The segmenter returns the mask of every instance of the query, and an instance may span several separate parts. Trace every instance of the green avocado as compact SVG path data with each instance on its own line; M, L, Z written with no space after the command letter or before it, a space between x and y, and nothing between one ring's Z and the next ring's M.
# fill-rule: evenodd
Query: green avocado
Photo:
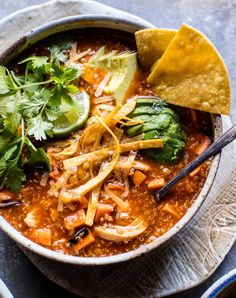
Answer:
M96 53L88 63L94 67L102 68L107 71L112 73L111 79L107 85L104 90L107 94L113 95L118 103L123 101L132 81L137 70L137 53L135 52L125 51L121 53L117 54L117 51L112 51L105 54L105 47L101 47Z
M160 99L156 98L151 98L139 97L137 100L135 109L128 115L133 121L141 121L144 123L128 127L126 131L128 136L132 137L143 134L143 140L151 139L162 138L164 145L162 149L146 149L142 151L145 155L154 160L163 162L168 163L174 163L178 158L185 145L186 137L185 133L181 127L178 115L172 108L172 107Z
M112 75L111 79L109 83L105 88L105 91L109 94L113 95L118 103L123 101L125 97L125 95L128 90L137 70L137 53L130 53L128 52L121 55L118 55L111 58L111 66L110 70L112 71Z

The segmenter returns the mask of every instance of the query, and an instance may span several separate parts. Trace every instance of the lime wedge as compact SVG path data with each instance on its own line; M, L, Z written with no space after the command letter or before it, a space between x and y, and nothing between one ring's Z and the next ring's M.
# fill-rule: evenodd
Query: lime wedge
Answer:
M53 133L55 137L65 137L67 136L74 131L78 129L84 125L88 118L90 107L90 99L87 93L84 90L77 94L72 97L72 101L73 102L69 103L62 99L62 103L60 107L60 116L52 123L54 124Z

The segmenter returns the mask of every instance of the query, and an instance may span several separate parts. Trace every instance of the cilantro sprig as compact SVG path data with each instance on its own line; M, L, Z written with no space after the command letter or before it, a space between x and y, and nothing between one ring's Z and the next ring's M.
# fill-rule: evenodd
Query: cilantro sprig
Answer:
M76 63L65 63L68 58L67 54L63 51L69 49L56 45L50 48L50 56L30 56L18 63L24 66L24 73L19 75L4 66L0 66L0 189L4 186L14 191L18 191L26 178L23 168L24 164L35 165L43 165L49 170L50 166L48 158L43 148L36 148L33 144L30 139L40 141L46 140L49 137L53 137L53 123L61 114L60 107L62 100L69 103L72 102L72 94L78 93L78 88L75 82L80 77L81 69Z

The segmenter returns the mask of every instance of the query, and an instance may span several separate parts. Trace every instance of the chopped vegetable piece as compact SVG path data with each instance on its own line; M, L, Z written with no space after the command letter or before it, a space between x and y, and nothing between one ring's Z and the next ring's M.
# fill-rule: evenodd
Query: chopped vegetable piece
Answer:
M79 241L84 238L89 234L89 230L88 227L84 227L82 228L75 232L75 233L71 239L70 238L69 243L74 244L75 244Z
M171 204L166 203L161 209L162 212L165 212L170 214L178 220L181 218L181 212L177 206L169 205Z
M104 218L105 214L109 215L114 211L114 207L108 204L104 204L98 203L98 205L95 218L95 222L99 222L101 218Z
M67 230L73 230L82 226L85 225L85 213L83 209L80 210L64 218L64 225Z
M47 228L43 228L41 229L32 229L28 234L29 238L37 243L41 245L48 246L52 245L51 244L51 230Z
M133 177L132 175L132 179L134 183L134 184L139 186L140 185L144 182L147 177L147 176L140 171L138 170L137 169L134 173Z
M83 249L91 244L95 241L95 239L91 232L89 232L89 234L87 236L82 239L78 240L78 242L77 243L73 245L73 249L76 253L77 252L82 249Z
M45 172L45 174L44 172L40 181L40 186L46 187L45 186L47 185L49 176L48 172Z
M208 148L211 143L211 140L207 137L205 135L205 139L204 137L203 142L198 145L197 148L194 149L194 153L198 155L200 155Z
M37 228L38 226L37 210L36 208L34 209L28 213L27 212L27 216L24 219L25 224L29 227L32 228Z
M88 207L88 204L89 202L86 196L81 196L79 200L80 206L83 210L84 209Z
M151 166L141 161L139 161L135 160L132 165L132 167L138 170L144 171L147 172L145 171L149 171L151 170Z
M160 188L164 186L165 184L165 179L163 178L156 178L152 180L148 183L148 189L151 190L155 190Z

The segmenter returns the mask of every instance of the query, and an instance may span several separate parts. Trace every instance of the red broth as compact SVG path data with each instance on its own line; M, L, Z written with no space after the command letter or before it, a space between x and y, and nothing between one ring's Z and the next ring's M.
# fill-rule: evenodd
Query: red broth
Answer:
M154 197L154 191L148 187L149 183L155 179L164 178L165 183L196 157L200 146L211 136L211 122L209 114L178 107L181 124L187 135L186 145L178 161L172 165L150 160L138 153L136 160L140 161L151 168L145 175L145 181L138 186L130 180L130 191L127 199L129 204L128 217L117 216L117 210L115 205L113 211L100 223L106 222L119 225L127 225L141 214L149 226L141 235L127 242L114 242L102 239L95 235L95 241L81 250L75 250L69 241L75 232L66 228L65 219L76 214L80 210L87 211L86 200L84 205L73 203L64 206L63 211L57 212L58 198L49 195L48 191L53 183L63 173L63 168L60 162L54 164L46 184L42 183L42 176L46 174L40 170L29 171L27 180L19 194L13 194L14 198L20 201L20 205L0 210L0 214L13 226L25 236L34 241L48 248L65 254L89 257L98 257L114 255L130 251L150 242L164 234L182 218L194 202L202 188L207 177L211 162L207 161L194 173L183 180L171 191L167 194L163 201L157 203ZM77 51L82 52L88 49L95 53L104 43L109 51L114 50L120 52L127 50L135 50L133 36L119 31L103 30L81 30L72 34L77 42ZM138 71L126 95L127 99L136 95L154 95L146 81L148 70L139 65ZM84 87L92 99L98 84L104 77L104 72L96 73L92 84L90 84L81 79L79 84ZM43 42L31 49L31 53L47 53L47 47ZM35 227L29 227L24 219L32 212L37 223ZM44 239L38 238L37 229L50 231L50 241ZM113 190L117 195L122 196L123 189L121 185ZM112 204L111 200L101 197L98 203ZM115 177L111 176L108 181L109 184L117 184ZM90 58L86 56L80 60L83 64ZM3 196L6 191L2 189L1 193ZM90 232L93 233L93 227Z

